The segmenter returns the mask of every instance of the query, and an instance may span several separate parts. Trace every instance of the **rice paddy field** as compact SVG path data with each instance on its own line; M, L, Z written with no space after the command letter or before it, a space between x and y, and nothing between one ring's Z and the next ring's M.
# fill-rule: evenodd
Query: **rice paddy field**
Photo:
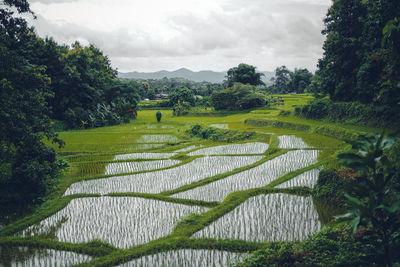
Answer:
M54 148L69 166L58 183L57 189L42 206L30 215L0 228L0 266L227 266L231 262L245 257L249 252L267 247L273 241L289 242L303 240L323 227L321 216L327 212L319 209L312 190L317 181L319 172L326 164L330 164L339 150L346 147L346 142L328 134L320 135L313 130L322 123L279 116L280 110L293 111L294 107L305 103L311 97L306 95L285 97L285 105L272 109L261 109L245 112L209 116L209 110L203 115L174 117L171 110L162 110L162 121L157 123L154 110L139 110L137 119L128 124L94 129L59 132L60 138L67 142L64 148ZM229 143L193 138L186 132L194 123L222 130L252 132L251 138ZM347 130L358 133L364 129L344 126ZM270 121L286 122L279 125Z

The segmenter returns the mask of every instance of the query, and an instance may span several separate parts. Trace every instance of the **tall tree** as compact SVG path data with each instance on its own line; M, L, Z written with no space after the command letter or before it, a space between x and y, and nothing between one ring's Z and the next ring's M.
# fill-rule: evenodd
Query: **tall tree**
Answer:
M306 89L311 83L311 79L314 75L306 69L295 69L295 71L294 72L290 72L290 76L289 87L288 85L289 92L299 93L303 93Z
M323 57L318 64L319 70L318 74L321 79L322 90L330 95L332 100L351 101L356 93L357 77L357 73L362 61L362 54L359 53L362 45L361 40L363 29L363 23L367 14L366 6L362 4L361 0L341 0L333 2L324 21L326 26L322 33L327 36L326 40L323 46L324 52Z
M388 68L389 60L396 65L393 60L393 54L386 47L382 47L383 30L387 22L393 20L400 15L400 6L397 0L339 0L334 2L327 15L325 22L326 27L323 32L327 37L323 47L324 54L318 65L319 69L317 72L320 92L330 95L331 99L335 101L359 101L363 103L373 103L379 105L390 105L397 104L400 100L396 84L399 79L398 75L393 75L392 68ZM382 94L383 91L390 94Z
M282 67L277 67L275 70L275 75L271 80L273 83L272 87L272 91L275 93L288 93L289 91L289 84L291 77L291 71L290 71L285 67L287 66L280 66Z
M249 84L255 86L261 85L265 85L261 78L264 74L262 73L257 73L256 71L256 67L242 63L236 67L229 69L227 73L227 77L228 87L229 87L233 86L235 82L236 83Z
M35 40L36 36L32 29L28 28L25 20L15 16L13 12L9 7L14 7L20 12L30 12L28 3L24 0L16 1L9 0L4 2L8 7L1 7L0 12L0 131L0 204L4 207L9 204L29 204L37 198L46 194L59 169L56 160L55 150L42 143L43 138L46 137L56 142L62 143L52 129L47 102L53 95L49 88L50 80L45 73L45 67L33 64L26 55L30 53L29 48Z

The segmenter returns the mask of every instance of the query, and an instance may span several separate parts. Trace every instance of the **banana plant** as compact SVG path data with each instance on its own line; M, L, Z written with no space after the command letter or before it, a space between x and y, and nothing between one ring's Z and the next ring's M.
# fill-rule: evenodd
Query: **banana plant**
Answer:
M391 161L386 154L385 151L391 148L396 141L397 136L389 136L382 134L368 137L362 136L352 143L353 153L343 153L338 156L338 161L345 166L352 169L358 173L359 177L357 183L353 183L349 189L349 194L344 194L348 201L348 209L347 213L336 217L337 219L348 220L354 233L362 226L366 227L372 230L378 237L376 241L385 250L378 256L383 264L391 266L394 260L399 260L400 258L397 254L400 244L398 240L400 233L400 191L398 187L400 179L399 170L395 162Z

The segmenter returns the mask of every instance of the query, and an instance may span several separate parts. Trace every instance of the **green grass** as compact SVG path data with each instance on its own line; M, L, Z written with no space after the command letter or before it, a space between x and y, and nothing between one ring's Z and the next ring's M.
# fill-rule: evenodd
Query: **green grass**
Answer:
M285 193L309 196L313 193L309 188L301 187L289 189L276 189L275 186L291 179L302 173L317 167L333 168L337 167L335 157L339 151L349 147L343 140L351 139L353 135L378 131L379 129L301 119L292 116L295 107L306 104L313 97L309 95L283 95L285 105L240 112L216 112L211 109L195 109L192 114L181 117L174 117L171 110L162 110L162 121L157 123L155 114L157 110L139 110L137 120L121 125L91 129L60 132L60 138L66 142L65 148L56 150L68 162L69 167L48 200L32 214L0 229L0 246L17 247L47 248L77 252L95 256L93 260L80 266L109 266L125 262L142 256L170 250L187 248L196 249L217 249L235 252L247 252L272 246L273 242L249 242L238 240L190 239L192 234L200 230L226 214L251 197L262 194ZM148 194L135 192L107 194L111 197L138 197L188 205L207 207L211 209L201 214L191 215L183 219L168 236L127 249L118 249L98 241L87 243L75 244L37 237L19 237L14 235L31 225L39 222L67 206L72 199L83 197L99 197L99 195L82 195L62 196L66 189L73 183L84 180L106 178L112 175L104 175L105 166L112 161L115 155L123 153L140 152L170 152L193 145L213 146L227 143L191 138L185 133L193 124L200 124L205 127L215 124L227 124L230 130L250 132L255 132L251 141L267 142L271 145L262 159L254 164L212 177L157 194ZM210 202L195 200L174 198L170 195L213 182L252 168L284 153L289 150L278 149L278 139L275 135L292 135L300 136L309 146L320 150L318 163L290 173L263 187L230 193L222 202ZM137 141L141 136L149 134L166 134L178 137L181 141L174 143L162 143L155 147L140 146ZM167 169L188 163L196 158L187 156L185 151L172 158L183 162L163 169ZM291 112L286 116L279 116L280 111Z

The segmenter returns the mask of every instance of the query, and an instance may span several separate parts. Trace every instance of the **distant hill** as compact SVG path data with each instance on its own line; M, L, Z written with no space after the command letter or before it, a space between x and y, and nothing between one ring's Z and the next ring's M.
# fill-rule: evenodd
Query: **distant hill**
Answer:
M202 82L204 81L214 83L222 83L226 76L226 72L216 72L207 70L195 72L185 68L181 68L174 71L168 71L164 70L156 72L129 72L125 73L121 72L118 73L119 78L134 79L161 79L165 77L168 78L182 78L193 81L198 82ZM270 79L274 76L274 72L261 72L264 73L263 81L268 85L271 84Z

